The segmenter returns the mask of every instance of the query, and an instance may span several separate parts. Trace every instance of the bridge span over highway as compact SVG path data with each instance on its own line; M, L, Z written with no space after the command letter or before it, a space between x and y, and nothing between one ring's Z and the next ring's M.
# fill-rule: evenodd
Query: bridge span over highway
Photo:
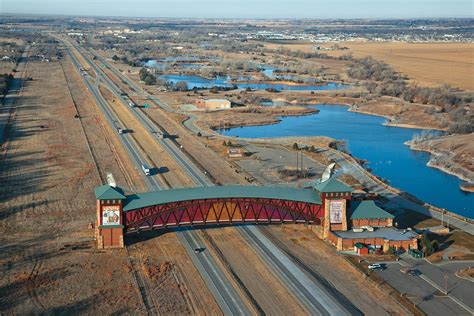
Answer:
M334 179L325 184L304 189L285 187L251 186L226 186L185 188L153 191L139 194L125 195L121 188L105 185L96 188L95 193L97 201L97 227L96 234L99 248L116 247L123 247L123 235L144 230L161 229L170 227L212 224L261 223L270 224L279 223L299 223L321 225L326 214L325 209L325 201L329 198L337 198L345 208L345 201L350 199L352 190L348 187Z

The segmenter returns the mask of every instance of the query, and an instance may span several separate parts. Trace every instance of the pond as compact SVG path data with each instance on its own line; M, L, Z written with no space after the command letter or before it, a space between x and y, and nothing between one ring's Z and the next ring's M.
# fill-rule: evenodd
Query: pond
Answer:
M275 90L301 91L324 90L336 90L345 89L350 86L332 82L328 82L323 84L317 85L291 84L267 83L236 82L236 84L239 89L243 89L250 88L254 90L277 89ZM181 81L185 81L188 85L188 89L199 88L210 88L214 86L227 87L232 87L231 78L218 76L212 79L208 79L200 76L176 74L170 74L159 76L163 79L174 84Z
M387 120L380 117L351 112L345 106L327 105L319 105L315 107L321 111L317 114L295 117L283 117L278 124L262 126L252 126L234 128L221 132L225 135L249 138L297 136L326 136L341 140L346 140L350 151L354 156L369 161L368 166L373 173L389 181L390 185L410 193L422 200L439 207L445 208L455 213L472 218L474 214L474 194L465 192L458 188L461 182L458 178L426 165L429 159L428 153L411 150L404 142L410 140L414 134L422 132L417 129L412 129L392 127L381 125Z

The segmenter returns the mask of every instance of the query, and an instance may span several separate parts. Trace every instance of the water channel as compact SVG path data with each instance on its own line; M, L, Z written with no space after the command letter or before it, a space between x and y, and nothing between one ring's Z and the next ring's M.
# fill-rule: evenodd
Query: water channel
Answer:
M268 83L236 82L235 85L240 89L250 88L255 90L274 89L278 90L301 91L324 90L335 90L346 89L348 85L341 84L332 82L328 82L317 85L316 84L308 85L302 84ZM181 81L185 81L187 84L189 89L198 88L210 88L214 86L225 87L232 87L235 84L231 82L231 77L222 77L218 76L212 79L208 79L200 76L175 74L160 75L160 78L165 80L174 84ZM248 78L238 78L244 80Z
M382 125L386 120L385 118L357 113L348 111L348 107L333 105L316 105L320 112L312 115L295 117L282 117L280 123L272 125L240 127L222 131L224 135L248 138L298 136L326 136L341 140L346 140L350 151L354 156L369 161L368 166L373 173L389 181L390 185L401 189L412 194L420 199L436 206L444 208L461 215L474 218L474 194L465 192L458 188L461 182L458 178L426 165L429 159L429 153L414 151L403 144L421 131L416 129L399 128Z

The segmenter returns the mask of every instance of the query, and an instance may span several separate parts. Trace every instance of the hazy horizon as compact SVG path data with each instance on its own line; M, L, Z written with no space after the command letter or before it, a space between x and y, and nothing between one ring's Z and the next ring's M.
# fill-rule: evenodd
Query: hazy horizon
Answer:
M132 2L124 0L107 0L103 1L85 0L79 2L72 0L64 0L59 3L54 0L3 0L0 5L0 12L4 14L62 15L85 16L135 17L152 18L220 18L233 19L237 18L248 19L366 19L416 18L472 18L472 12L473 6L471 0L455 0L451 1L431 0L362 0L358 1L348 0L323 1L319 0L295 0L291 2L285 1L257 0L242 0L223 4L222 0L202 0L198 2L189 0L163 0L159 1L145 0L137 0Z

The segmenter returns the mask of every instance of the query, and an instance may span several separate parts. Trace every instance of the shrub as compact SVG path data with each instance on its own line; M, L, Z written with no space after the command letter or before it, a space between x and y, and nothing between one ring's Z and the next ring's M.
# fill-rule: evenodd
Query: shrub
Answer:
M422 236L419 240L420 245L423 253L425 257L430 256L433 252L433 247L431 242L426 232L424 232Z
M436 251L439 249L439 244L438 240L433 240L431 243L432 248L435 252Z
M188 91L189 89L188 90L188 85L186 81L180 81L176 83L175 88L176 90L181 91Z

